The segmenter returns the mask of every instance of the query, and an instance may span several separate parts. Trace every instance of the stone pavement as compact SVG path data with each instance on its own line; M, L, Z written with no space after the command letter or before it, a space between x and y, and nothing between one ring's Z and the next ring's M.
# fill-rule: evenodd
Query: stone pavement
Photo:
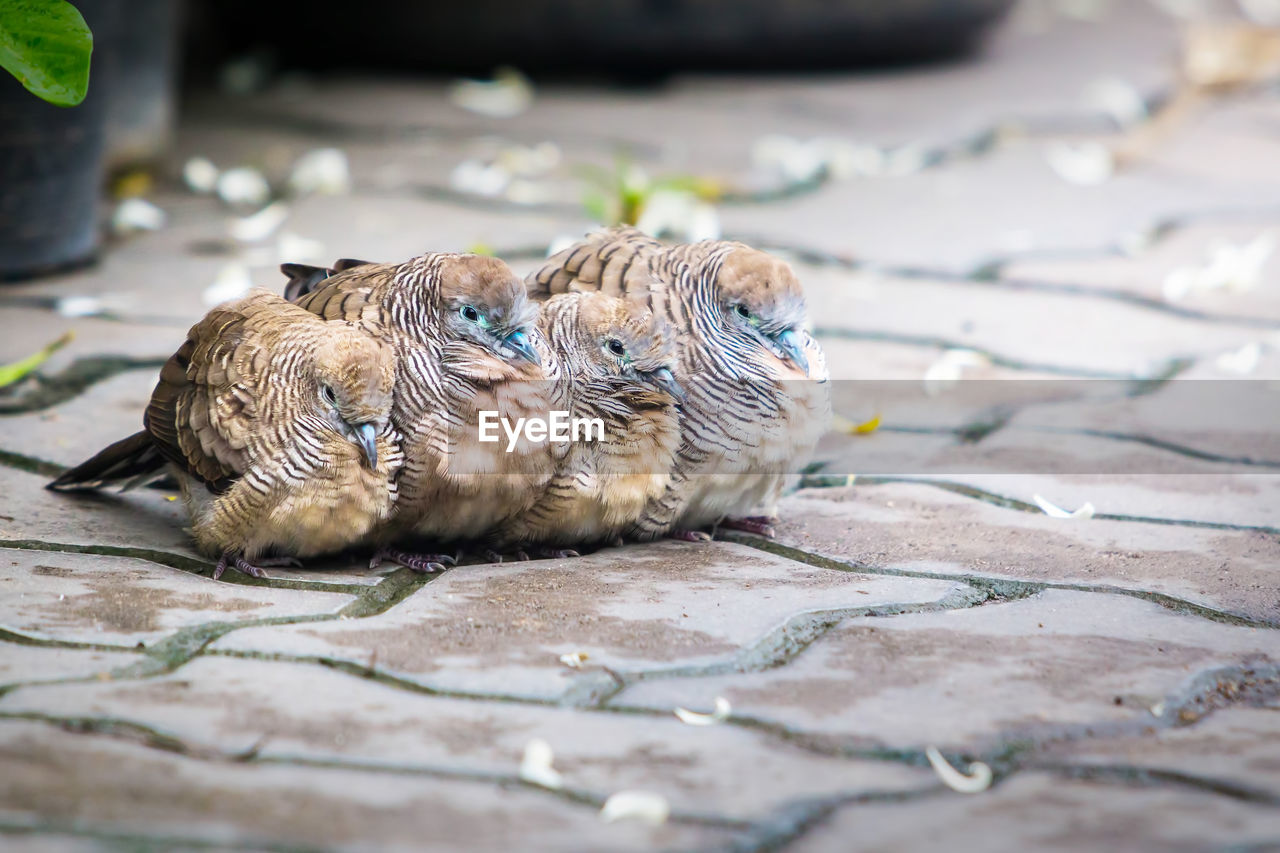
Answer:
M0 292L0 363L13 361L73 328L76 340L0 400L0 844L5 849L690 849L777 850L1280 849L1280 454L1274 422L1173 399L1187 380L1280 380L1280 265L1266 241L1280 229L1280 99L1265 85L1214 98L1108 181L1072 184L1048 164L1056 145L1121 140L1116 104L1156 103L1174 88L1179 25L1153 3L1039 4L1013 19L982 57L956 66L810 78L680 78L657 90L539 87L527 112L493 119L458 108L439 82L284 78L256 95L201 94L188 104L172 169L147 196L169 215L164 229L115 241L96 268ZM991 395L949 421L919 426L937 407L869 399L862 383L837 384L837 411L855 424L882 415L870 435L832 434L800 489L783 501L776 541L735 534L707 544L665 542L562 560L462 566L434 578L339 558L257 580L230 573L219 583L185 540L173 495L157 490L80 499L43 491L47 478L137 426L158 366L204 309L203 293L229 267L275 287L280 254L398 259L423 250L487 246L525 271L558 239L593 226L580 203L584 163L611 169L620 151L653 176L700 176L726 233L787 253L803 279L834 377L918 389L923 379L1104 380L1128 389L1095 407L1026 403L1030 383L960 383ZM188 156L259 167L280 188L297 156L316 147L340 147L350 160L351 191L292 198L281 232L241 244L228 235L226 206L186 190L176 175ZM670 804L668 821L600 820L603 801L622 790L653 791ZM961 770L980 760L994 773L989 790L957 793L929 765L930 746ZM537 738L552 746L560 788L521 779L521 754ZM951 466L867 472L868 461L901 449ZM686 725L672 710L710 711L719 696L732 708L719 725ZM813 166L803 140L833 139L827 170ZM1072 510L1090 502L1093 518L1051 518L1034 496ZM1056 15L1057 7L1103 12L1101 21ZM517 166L468 179L496 159Z

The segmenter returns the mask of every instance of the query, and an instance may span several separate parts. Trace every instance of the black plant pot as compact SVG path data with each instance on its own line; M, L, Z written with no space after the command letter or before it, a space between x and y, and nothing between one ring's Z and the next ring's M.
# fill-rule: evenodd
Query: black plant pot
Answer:
M105 105L101 92L91 90L83 103L75 108L54 107L31 94L7 73L0 73L0 280L12 280L52 272L91 261L98 243L96 220L101 176Z

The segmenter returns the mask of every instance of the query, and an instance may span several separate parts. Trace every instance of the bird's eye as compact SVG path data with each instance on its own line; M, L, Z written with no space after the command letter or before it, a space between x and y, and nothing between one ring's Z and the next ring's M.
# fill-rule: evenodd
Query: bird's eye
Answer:
M607 344L609 351L615 355L620 357L625 355L625 348L621 341L614 339L610 339Z
M470 305L465 305L460 310L461 316L468 321L474 323L480 321L480 312L474 307Z
M332 388L327 385L323 385L321 389L323 398L331 405L336 405L336 395Z
M736 313L741 317L745 319L749 319L751 315L750 312L746 306L742 304L737 304L735 308Z

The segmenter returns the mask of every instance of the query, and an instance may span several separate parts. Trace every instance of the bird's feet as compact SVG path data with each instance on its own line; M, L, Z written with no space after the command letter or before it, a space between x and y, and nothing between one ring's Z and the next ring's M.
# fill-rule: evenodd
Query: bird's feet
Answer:
M671 530L667 535L670 539L689 542L707 542L712 540L712 535L704 531L687 529Z
M239 554L229 552L223 554L214 568L212 579L219 580L228 567L233 567L245 575L257 578L268 578L263 568L271 566L285 566L301 568L303 564L295 557L280 557L263 559L259 561L260 565L251 564Z
M536 552L540 557L555 559L574 558L582 556L578 551L570 549L563 549L544 547L539 547Z
M775 537L776 531L774 526L781 520L774 516L751 516L740 518L728 518L722 521L720 526L727 529L739 530L756 534L771 539Z
M528 561L531 559L529 554L523 549L517 549L507 555L501 552L490 548L485 548L478 552L486 562L493 563L502 563L509 557L514 560L519 561Z
M424 554L412 553L392 548L381 548L372 557L369 564L370 569L376 569L385 559L420 573L432 573L446 571L446 565L457 565L457 557L445 554Z

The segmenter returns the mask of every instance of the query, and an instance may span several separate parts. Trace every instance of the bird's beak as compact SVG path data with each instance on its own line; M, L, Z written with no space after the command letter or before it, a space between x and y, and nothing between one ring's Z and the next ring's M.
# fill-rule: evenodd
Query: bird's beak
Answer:
M667 368L661 368L657 370L650 372L648 376L652 382L668 392L677 400L682 400L684 396L684 389L675 378L671 370Z
M505 343L512 348L522 357L531 363L540 365L541 361L528 336L524 331L518 330L513 332L505 339Z
M775 337L775 341L789 359L804 373L808 375L809 367L809 362L804 352L801 338L795 329L786 329Z
M352 427L352 441L360 448L367 466L371 470L377 467L378 458L376 438L377 434L374 425L370 423L363 423Z

